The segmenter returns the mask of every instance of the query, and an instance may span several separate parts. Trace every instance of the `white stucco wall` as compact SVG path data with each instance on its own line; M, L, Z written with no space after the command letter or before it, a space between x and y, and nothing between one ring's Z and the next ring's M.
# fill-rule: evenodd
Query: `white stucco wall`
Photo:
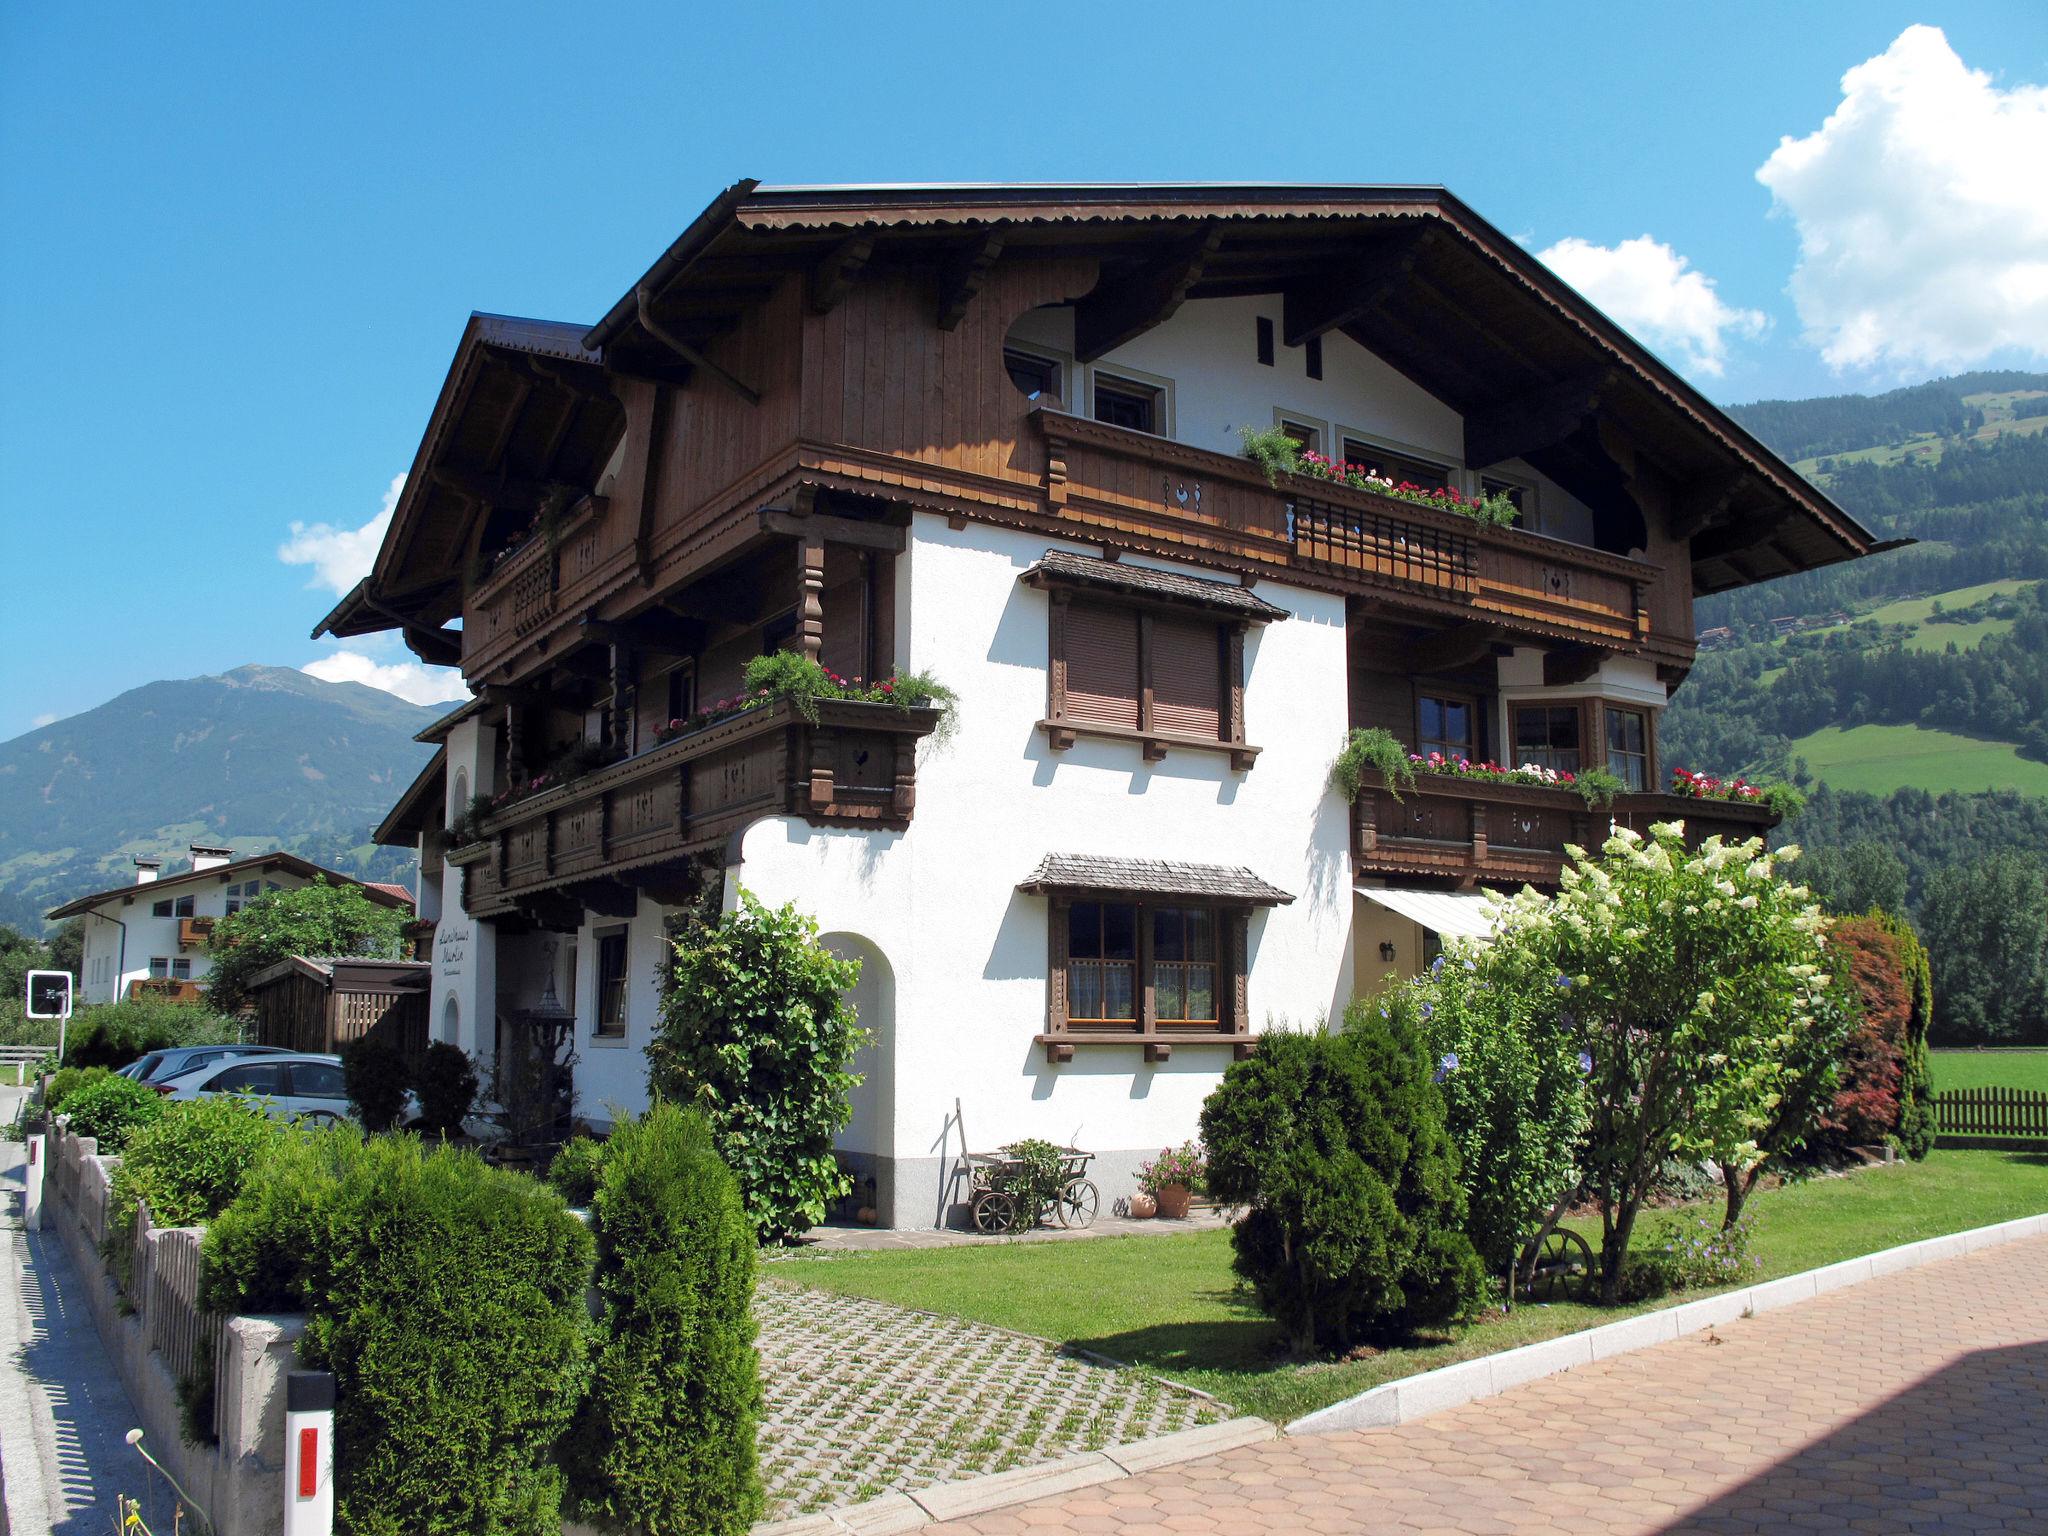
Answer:
M1171 382L1172 409L1167 434L1187 444L1233 454L1241 450L1240 430L1275 426L1277 412L1324 429L1322 452L1338 454L1347 435L1425 456L1463 470L1463 416L1339 331L1323 337L1323 379L1307 377L1305 349L1281 344L1282 299L1276 294L1188 301L1171 318L1084 368L1073 363L1073 310L1051 306L1026 315L1012 332L1012 339L1059 354L1067 363L1066 407L1079 415L1093 414L1093 376L1097 370ZM1561 487L1518 459L1485 469L1527 483L1537 491L1537 515L1531 530L1589 543L1593 526L1590 511ZM1267 317L1275 326L1275 363L1269 366L1256 361L1255 321ZM1460 490L1478 492L1477 473L1453 476Z
M1082 852L1242 865L1297 897L1291 905L1255 913L1249 922L1249 1004L1255 1029L1281 1020L1303 1028L1340 1009L1351 988L1346 811L1325 780L1346 716L1342 599L1262 582L1259 594L1295 615L1251 632L1246 645L1246 737L1264 749L1251 771L1234 772L1225 754L1182 749L1148 765L1135 744L1083 740L1066 752L1051 752L1035 724L1046 711L1048 598L1017 579L1048 545L1045 538L976 525L954 532L936 515L917 515L903 562L897 651L907 669L929 668L960 693L960 731L949 745L920 754L916 816L904 834L817 828L790 817L759 822L747 832L735 880L772 904L794 900L830 933L856 935L877 947L894 970L893 1102L874 1152L906 1160L943 1155L956 1096L976 1150L1030 1135L1102 1149L1153 1149L1195 1135L1199 1106L1232 1058L1228 1044L1176 1043L1170 1062L1148 1065L1135 1045L1080 1045L1072 1062L1050 1066L1033 1038L1047 1027L1048 902L1015 890L1046 852Z
M461 903L462 871L443 860L440 871L441 894L434 942L432 994L429 1015L431 1037L456 1044L467 1053L486 1055L495 1050L497 935L492 925L474 920ZM497 731L470 718L455 725L448 735L445 816L451 822L472 795L490 790Z

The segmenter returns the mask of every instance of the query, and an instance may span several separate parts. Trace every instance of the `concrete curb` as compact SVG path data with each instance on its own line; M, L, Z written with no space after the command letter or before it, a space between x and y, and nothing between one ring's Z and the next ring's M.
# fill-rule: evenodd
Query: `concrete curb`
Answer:
M1267 1420L1245 1417L1033 1466L904 1493L896 1493L840 1509L752 1527L752 1536L884 1536L917 1530L930 1523L961 1518L1273 1439L1281 1432Z
M1521 1383L1650 1346L1901 1271L2048 1233L2048 1213L1899 1246L1872 1254L1389 1382L1300 1418L1284 1427L1289 1436L1407 1424L1445 1409L1497 1395Z

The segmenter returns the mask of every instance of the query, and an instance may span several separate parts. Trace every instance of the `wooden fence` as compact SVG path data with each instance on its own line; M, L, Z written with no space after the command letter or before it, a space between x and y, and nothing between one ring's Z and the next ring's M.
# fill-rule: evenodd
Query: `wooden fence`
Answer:
M1948 1091L1937 1094L1934 1101L1939 1135L1946 1140L1958 1138L1984 1138L2006 1140L2048 1139L2048 1092L2000 1087L1983 1087Z

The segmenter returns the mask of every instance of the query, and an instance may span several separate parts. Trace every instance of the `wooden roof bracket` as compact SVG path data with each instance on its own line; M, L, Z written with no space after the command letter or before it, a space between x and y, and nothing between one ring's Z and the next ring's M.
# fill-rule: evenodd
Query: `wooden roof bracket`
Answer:
M649 335L691 366L704 370L751 405L759 405L761 394L710 359L698 349L674 335L652 318L648 291L644 284L634 289L639 323Z
M964 317L971 302L985 283L987 275L1002 253L1006 240L1005 230L996 226L962 249L951 266L941 275L938 289L937 324L942 331L954 330Z
M1408 278L1438 232L1433 226L1421 229L1391 250L1377 253L1319 281L1287 288L1283 295L1283 342L1293 347L1352 322L1383 304L1400 284Z
M1484 467L1551 446L1571 435L1598 408L1601 398L1611 390L1620 375L1612 368L1588 371L1490 407L1468 413L1464 421L1465 462L1471 467Z
M1222 242L1222 225L1212 222L1163 260L1135 274L1105 280L1075 305L1075 351L1077 362L1094 362L1106 353L1170 318L1180 307Z

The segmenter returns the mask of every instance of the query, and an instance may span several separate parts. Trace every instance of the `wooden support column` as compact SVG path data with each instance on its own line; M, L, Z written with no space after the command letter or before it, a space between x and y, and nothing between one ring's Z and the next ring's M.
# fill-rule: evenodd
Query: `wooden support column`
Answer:
M504 723L506 776L508 781L504 788L524 782L526 771L524 744L525 728L525 707L520 703L508 701L505 707Z
M821 535L808 531L798 537L800 602L797 634L801 653L810 660L821 661L824 639L824 622L822 596L825 578L825 544Z
M1378 832L1376 816L1377 796L1373 791L1368 790L1361 793L1353 802L1354 841L1358 856L1363 857L1377 851Z
M1470 806L1471 844L1471 857L1474 867L1484 867L1488 858L1488 804L1482 800L1474 800Z
M891 808L892 816L906 821L913 815L916 795L915 774L916 738L906 735L898 735L896 739Z
M808 796L810 809L815 813L825 814L833 804L836 790L834 768L835 735L825 729L813 728L804 733L808 740L809 775Z
M634 680L637 672L637 657L630 647L613 641L608 648L608 676L610 699L605 722L605 741L623 752L630 752L633 747L632 737L636 704Z

